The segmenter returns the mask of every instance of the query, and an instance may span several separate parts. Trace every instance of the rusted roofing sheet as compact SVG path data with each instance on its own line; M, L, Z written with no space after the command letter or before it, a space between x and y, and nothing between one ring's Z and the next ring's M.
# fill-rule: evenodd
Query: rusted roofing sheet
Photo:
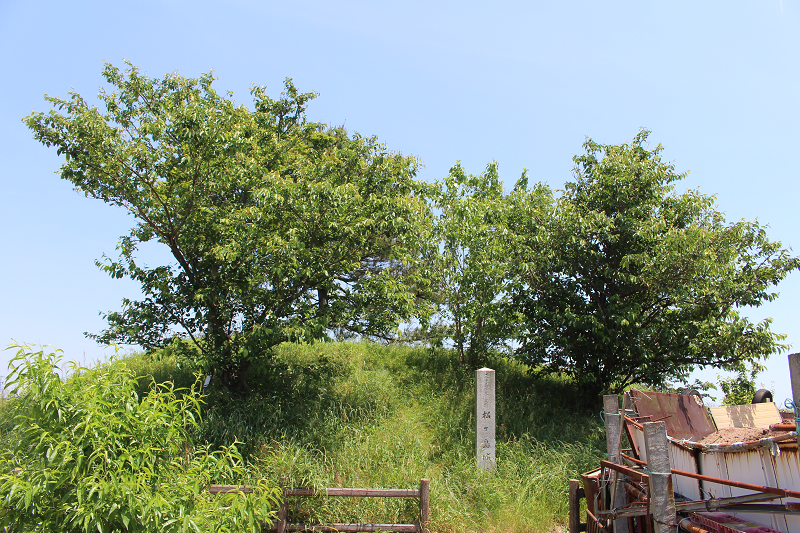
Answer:
M684 439L696 442L716 431L713 423L701 399L697 396L650 392L631 390L630 393L637 411L640 417L650 417L649 421L665 421L668 435L676 439ZM648 420L641 420L646 423Z

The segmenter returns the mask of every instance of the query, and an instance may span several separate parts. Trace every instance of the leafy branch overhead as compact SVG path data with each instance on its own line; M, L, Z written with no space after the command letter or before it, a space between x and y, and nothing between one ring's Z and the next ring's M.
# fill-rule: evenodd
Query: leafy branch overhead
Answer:
M124 208L136 217L137 225L119 241L119 258L105 258L97 264L115 278L128 276L141 284L143 300L125 300L121 311L108 313L109 329L93 337L102 342L124 342L150 347L168 343L177 330L198 345L204 366L221 372L229 384L246 387L241 377L252 360L284 340L319 339L334 331L377 337L389 337L398 323L412 315L415 303L411 264L417 248L419 227L427 219L415 177L418 164L414 158L391 152L376 140L306 120L305 107L315 94L298 92L289 79L279 100L269 99L263 87L254 87L252 111L215 92L211 73L192 80L172 73L159 80L148 78L130 64L124 72L107 64L103 75L114 92L100 91L102 110L91 106L79 95L72 93L68 99L46 97L55 109L47 113L35 113L25 119L37 139L66 157L60 174L86 195ZM168 247L175 262L151 268L136 263L136 246L152 239Z

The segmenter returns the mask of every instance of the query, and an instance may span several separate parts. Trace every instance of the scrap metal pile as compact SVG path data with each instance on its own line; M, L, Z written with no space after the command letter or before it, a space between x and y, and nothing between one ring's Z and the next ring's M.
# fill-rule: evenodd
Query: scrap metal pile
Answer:
M597 469L581 476L582 489L576 480L570 483L570 533L607 531L630 533L687 531L693 533L746 533L800 532L800 469L795 421L784 420L773 402L707 409L699 396L648 392L632 390L624 395L622 410L617 395L605 397L605 416L609 457ZM586 498L586 523L580 523L580 500ZM622 449L624 435L630 447Z

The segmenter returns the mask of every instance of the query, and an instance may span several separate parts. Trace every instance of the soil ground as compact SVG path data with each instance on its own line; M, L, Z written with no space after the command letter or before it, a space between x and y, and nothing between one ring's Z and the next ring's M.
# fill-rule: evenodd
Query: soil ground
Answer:
M724 428L707 436L699 442L701 444L708 445L712 444L717 445L728 445L739 442L756 441L763 438L784 435L788 431L771 431L767 428Z

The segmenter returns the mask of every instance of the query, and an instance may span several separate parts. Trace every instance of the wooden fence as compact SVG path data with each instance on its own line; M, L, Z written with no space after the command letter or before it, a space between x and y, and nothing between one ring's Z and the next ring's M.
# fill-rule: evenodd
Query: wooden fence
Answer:
M267 531L282 533L289 531L297 531L362 532L387 531L428 533L427 527L429 519L429 479L421 479L419 489L375 489L353 488L325 488L321 489L307 488L292 488L284 487L277 520ZM413 524L386 524L342 523L320 524L288 523L288 497L309 497L311 496L346 497L377 497L418 498L420 510L419 523ZM208 491L213 494L236 492L250 493L254 491L251 487L231 485L211 485Z

